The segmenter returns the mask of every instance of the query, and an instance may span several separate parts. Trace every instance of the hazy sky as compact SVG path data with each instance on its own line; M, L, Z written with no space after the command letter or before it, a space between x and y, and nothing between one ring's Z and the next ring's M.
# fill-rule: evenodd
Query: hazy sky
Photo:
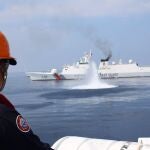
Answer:
M124 62L131 58L142 65L150 65L150 0L5 0L4 2L0 1L0 29L7 36L10 46L12 54L18 61L18 65L15 67L11 67L11 71L34 71L47 70L53 68L60 68L65 64L71 64L80 58L84 52L88 51L91 49L93 53L93 58L96 62L98 64L101 58L105 57L104 53L104 49L108 49L112 51L112 60L117 60L121 57Z

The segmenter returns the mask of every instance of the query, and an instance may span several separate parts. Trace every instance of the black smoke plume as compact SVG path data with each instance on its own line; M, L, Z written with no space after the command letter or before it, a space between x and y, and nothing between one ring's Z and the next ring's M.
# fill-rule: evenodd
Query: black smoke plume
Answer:
M104 55L105 58L100 60L103 61L109 61L112 56L111 46L110 42L106 41L107 40L102 40L98 34L98 33L95 28L91 27L92 28L87 28L83 31L85 31L84 33L86 34L84 34L86 37L87 38L91 41L89 42L92 42L94 46L95 47L101 51Z
M98 49L102 51L106 58L105 59L101 59L101 61L109 61L112 56L111 46L109 42L108 41L104 41L99 38L98 37L95 41L95 45Z

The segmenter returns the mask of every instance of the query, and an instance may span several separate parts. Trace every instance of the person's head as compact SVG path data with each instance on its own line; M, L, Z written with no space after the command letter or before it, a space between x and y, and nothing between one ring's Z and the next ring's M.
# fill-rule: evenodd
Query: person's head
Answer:
M7 77L7 71L9 64L11 65L15 65L17 64L16 60L12 57L11 57L10 53L9 46L8 42L6 38L2 32L0 32L0 91L2 91L5 85Z

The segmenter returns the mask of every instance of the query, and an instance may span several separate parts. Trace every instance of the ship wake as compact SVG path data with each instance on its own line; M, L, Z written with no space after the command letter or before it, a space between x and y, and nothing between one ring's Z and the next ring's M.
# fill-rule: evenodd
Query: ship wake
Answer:
M102 89L113 88L117 87L117 86L106 83L99 78L96 65L94 61L91 61L90 66L88 70L85 78L80 84L73 87L70 89Z

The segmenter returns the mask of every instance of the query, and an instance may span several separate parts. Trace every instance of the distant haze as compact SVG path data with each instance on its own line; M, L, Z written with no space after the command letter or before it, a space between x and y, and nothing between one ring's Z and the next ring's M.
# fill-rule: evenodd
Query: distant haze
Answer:
M84 53L84 52L92 50L93 58L98 65L100 59L105 58L109 55L112 56L111 60L118 61L121 57L124 63L131 59L137 61L139 65L150 65L150 41L150 1L148 0L81 0L74 1L70 0L59 0L55 1L51 0L28 0L24 1L20 0L6 0L0 3L0 30L5 33L9 41L12 55L17 59L18 65L14 67L10 67L10 71L19 71L23 72L28 71L33 71L48 70L52 68L60 68L65 64L71 64L79 59Z

